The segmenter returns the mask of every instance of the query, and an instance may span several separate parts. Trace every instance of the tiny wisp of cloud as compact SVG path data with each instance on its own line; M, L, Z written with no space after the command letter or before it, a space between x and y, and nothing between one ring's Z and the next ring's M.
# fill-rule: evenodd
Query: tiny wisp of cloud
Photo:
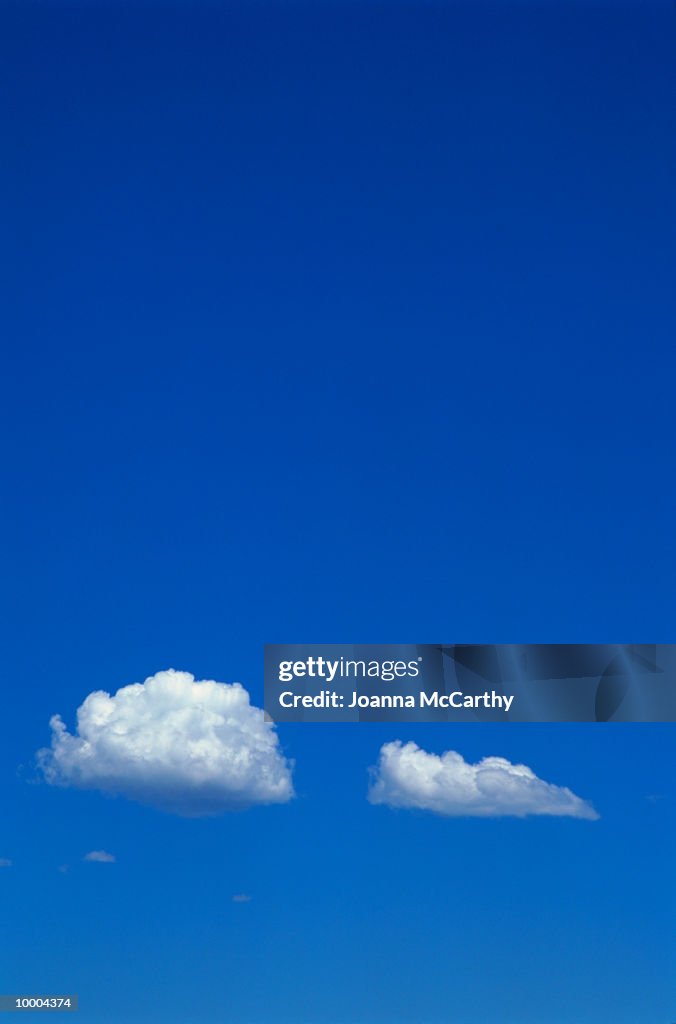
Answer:
M112 854L104 850L93 850L84 855L83 859L85 862L104 863L116 863L116 857Z
M11 859L7 858L0 858L0 868L8 868L12 867L13 863Z

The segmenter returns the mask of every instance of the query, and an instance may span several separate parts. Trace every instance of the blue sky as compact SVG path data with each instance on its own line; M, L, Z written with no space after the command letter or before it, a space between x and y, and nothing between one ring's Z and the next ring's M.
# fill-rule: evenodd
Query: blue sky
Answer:
M35 753L49 741L49 717L59 711L72 730L75 710L93 689L115 690L170 666L221 681L240 680L261 703L263 642L514 642L673 641L675 491L673 486L674 182L676 175L674 21L672 4L433 4L73 5L0 4L4 157L0 179L8 263L4 272L2 579L4 699L0 764L0 868L0 991L68 989L80 992L82 1021L376 1024L593 1024L673 1021L673 729L668 726L287 726L279 731L284 754L294 760L294 802L188 821L128 801L36 783ZM369 805L366 775L384 741L411 739L434 753L456 748L468 761L499 754L594 803L601 819L448 819ZM88 850L113 852L115 864L81 862Z

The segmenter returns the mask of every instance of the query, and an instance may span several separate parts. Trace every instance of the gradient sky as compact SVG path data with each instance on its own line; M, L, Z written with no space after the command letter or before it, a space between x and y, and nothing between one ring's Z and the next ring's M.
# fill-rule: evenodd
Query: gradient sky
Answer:
M83 1024L160 1021L172 1024L671 1024L674 1019L674 735L672 726L286 726L279 733L285 752L296 761L294 803L190 822L117 799L37 784L34 760L56 711L68 721L90 690L115 690L170 666L222 681L240 680L261 703L263 642L674 642L674 252L676 156L676 24L672 3L294 4L0 3L1 131L0 197L7 256L2 278L4 335L2 551L3 710L0 719L0 856L14 863L0 870L0 992L77 990ZM365 800L367 773L384 741L397 738L468 758L502 754L593 802L601 819L451 820L372 807ZM110 850L116 864L81 862L94 849Z

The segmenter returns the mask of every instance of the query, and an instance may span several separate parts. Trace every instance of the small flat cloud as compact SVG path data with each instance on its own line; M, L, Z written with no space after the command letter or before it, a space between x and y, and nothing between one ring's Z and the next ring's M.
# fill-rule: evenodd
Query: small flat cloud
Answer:
M392 807L422 810L449 817L490 817L509 816L524 817L532 815L565 816L593 820L599 817L591 804L577 796L570 789L542 781L528 766L512 763L502 757L487 757L474 764L467 763L459 753L451 750L439 755L425 751L412 742L395 741L382 746L377 767L373 769L368 798L371 803Z
M250 902L252 898L250 895L244 893L240 893L232 896L232 901L236 903L246 903Z
M93 850L84 855L83 860L87 862L106 863L116 863L116 857L112 854L104 850Z
M58 714L51 719L52 745L38 752L38 765L48 783L119 795L160 809L188 817L209 816L263 804L285 803L293 797L292 764L281 753L274 724L264 721L264 711L250 704L249 693L238 683L228 684L209 680L197 682L191 673L167 670L110 694L99 690L89 694L77 711L77 727L71 734Z
M11 859L5 858L0 858L0 868L8 868L12 867L13 863Z

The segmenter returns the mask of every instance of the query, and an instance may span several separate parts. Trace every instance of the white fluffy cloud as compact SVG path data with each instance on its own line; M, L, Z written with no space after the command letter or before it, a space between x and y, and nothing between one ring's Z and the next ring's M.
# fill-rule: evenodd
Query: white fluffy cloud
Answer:
M82 859L87 862L108 863L115 863L116 859L115 856L104 850L95 850L87 853Z
M373 772L368 797L371 803L398 808L419 809L450 817L471 816L475 817L544 815L573 817L593 820L599 817L591 805L574 794L571 790L548 783L538 778L531 769L499 757L487 757L475 764L469 764L456 751L447 751L440 756L421 749L413 742L395 741L382 746L377 767Z
M118 690L113 696L100 690L89 694L77 712L77 729L71 734L58 714L51 719L52 746L38 752L38 763L48 783L114 793L171 812L190 817L210 815L260 804L284 803L293 797L291 763L282 756L273 724L265 721L262 709L251 706L248 693L239 683L227 684L211 681L196 681L190 673L169 670Z

